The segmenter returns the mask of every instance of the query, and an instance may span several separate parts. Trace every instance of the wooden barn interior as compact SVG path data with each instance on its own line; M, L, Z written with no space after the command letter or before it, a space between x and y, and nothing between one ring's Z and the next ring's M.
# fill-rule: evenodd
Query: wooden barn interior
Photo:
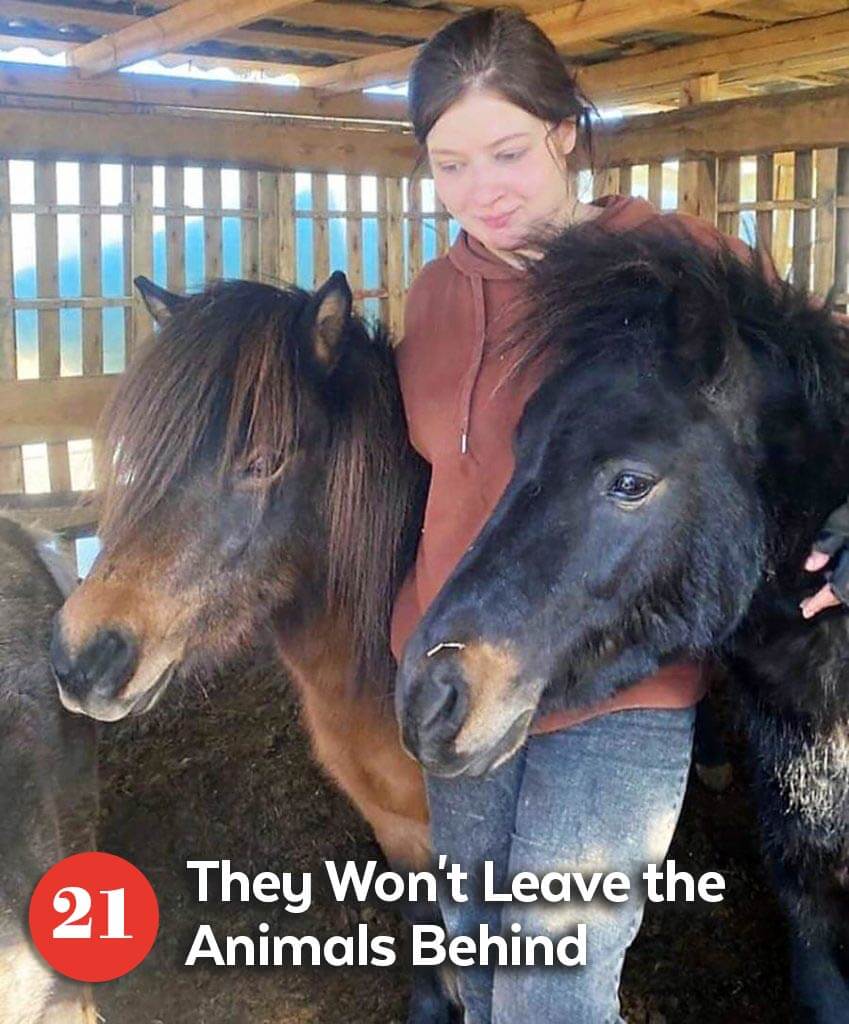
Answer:
M140 273L173 290L198 290L208 278L243 277L313 286L337 268L347 272L360 310L401 329L405 287L423 263L446 250L458 227L441 207L426 173L410 180L417 158L401 87L423 41L454 17L490 0L0 0L0 510L58 531L84 572L96 549L94 425L121 372L152 324L131 283ZM577 0L517 0L574 66L583 90L599 110L593 160L579 152L572 166L582 198L616 192L644 196L661 208L690 211L771 252L780 271L846 309L849 304L849 4L830 0ZM657 1002L632 985L626 1000L629 1020L654 1024L787 1022L782 967L749 969L746 983L718 960L715 1000L729 1012L712 1017L677 991L675 955L661 972L647 950L637 961L663 993ZM303 1024L400 1020L399 999L360 989L357 1011L340 994L288 993L284 1015L274 1015L275 982L254 976L245 990L265 1008L254 1017L237 1009L221 980L214 999L192 1003L195 982L183 977L172 1003L194 1008L161 1016L170 1024L257 1020ZM768 887L755 871L755 840L741 853L740 824L733 808L718 826L720 856L697 829L680 841L707 870L725 858L749 887L720 936L741 956L781 925L773 908L752 937L745 931ZM175 808L170 786L189 777L193 754L167 723L149 750L148 781L162 789L161 803L136 803L146 845ZM131 996L113 993L106 1021L159 1020L134 988L140 1015L130 1013ZM275 761L280 737L263 724L257 735L269 749L242 751L244 765ZM108 797L109 837L118 848L131 825L117 797ZM116 755L104 771L117 794L133 791L132 771ZM355 849L363 830L335 798L345 840L332 851ZM313 774L278 799L311 804L323 783ZM233 709L220 713L232 735L246 726ZM697 952L711 964L717 950L708 943ZM221 801L217 788L204 776L211 804ZM220 751L221 730L214 730L208 749ZM698 941L685 931L674 942Z
M99 410L150 322L130 284L139 273L179 291L223 275L291 281L310 286L338 267L346 271L363 309L399 330L405 286L422 262L445 250L454 230L425 176L409 181L418 154L405 117L404 95L370 90L400 84L423 39L474 4L328 1L282 3L278 0L1 0L0 51L30 48L62 67L0 62L0 505L34 513L73 540L90 533L97 515L84 493L92 487L91 440ZM828 0L753 0L747 3L663 0L648 5L617 0L585 0L551 8L551 0L523 0L522 6L557 43L600 113L592 172L585 155L574 163L582 195L619 192L643 195L663 208L688 210L770 248L782 272L824 294L836 285L838 304L849 302L849 5ZM218 72L225 81L123 72L132 66L157 70L195 68Z

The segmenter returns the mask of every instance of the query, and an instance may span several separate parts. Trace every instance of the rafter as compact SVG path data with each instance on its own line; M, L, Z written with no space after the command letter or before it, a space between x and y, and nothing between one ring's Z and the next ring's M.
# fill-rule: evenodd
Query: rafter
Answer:
M628 103L660 98L677 93L680 82L698 75L718 73L722 84L787 74L793 75L819 69L832 56L849 67L849 12L843 12L790 22L723 38L673 47L643 55L613 60L583 69L579 74L580 84L595 103Z
M270 13L303 3L302 0L203 0L185 0L177 5L122 29L71 50L68 55L69 63L74 66L84 75L95 75L119 68L143 59L151 58L218 35L226 31L257 20Z
M353 58L375 54L391 48L385 43L353 40L303 31L295 33L245 25L240 29L223 33L215 37L217 42L243 47L249 46L324 53ZM2 14L5 19L28 20L63 30L70 24L107 34L147 20L137 15L101 8L70 7L64 4L39 2L36 6L28 0L3 0Z
M265 83L174 80L164 76L110 73L93 80L80 79L72 69L0 64L0 96L132 104L136 107L168 107L351 120L407 123L406 101L402 98L377 95L349 95L331 96L308 89L293 89Z
M557 45L574 45L584 40L596 40L601 37L622 34L649 26L658 19L686 17L732 5L736 0L658 0L653 4L636 4L629 0L575 0L569 3L531 15L532 20L544 30ZM420 50L419 45L326 68L309 69L300 76L302 84L335 92L348 91L405 79L410 66Z

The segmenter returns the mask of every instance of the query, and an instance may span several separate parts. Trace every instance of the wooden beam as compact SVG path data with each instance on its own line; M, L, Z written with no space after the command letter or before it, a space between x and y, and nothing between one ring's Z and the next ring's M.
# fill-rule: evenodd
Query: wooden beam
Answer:
M402 97L346 95L329 96L310 89L298 89L263 83L198 81L190 82L153 75L107 74L95 80L81 79L72 69L0 64L0 95L56 98L152 106L193 108L226 111L392 122L407 122L406 102Z
M595 132L596 165L632 165L674 159L680 160L844 146L849 142L849 85L704 104L692 108L630 118L600 126ZM589 166L588 155L584 153L575 155L578 166Z
M569 45L644 28L659 18L687 16L732 5L736 0L660 0L650 5L612 0L575 0L534 15L530 19L546 32L556 45ZM306 70L298 76L302 85L338 92L350 91L404 80L421 47L413 46L329 67Z
M680 82L699 75L717 73L722 84L770 74L779 79L786 73L793 73L804 67L813 71L827 53L838 53L844 64L849 63L849 11L806 19L708 41L672 47L637 56L613 60L582 69L578 74L579 83L595 104L635 102L676 94Z
M706 159L680 162L678 177L678 209L704 219L711 223L715 222L717 211L717 194L716 158L712 156ZM713 74L696 77L685 82L681 88L679 104L681 108L690 108L698 104L716 101L718 96L718 75Z
M415 163L417 148L410 134L392 131L319 127L267 117L187 116L117 112L96 113L68 110L4 107L0 108L0 152L11 158L90 159L201 165L232 165L235 159L241 167L341 173L408 175Z
M627 0L578 0L557 6L546 12L535 15L532 19L556 44L616 36L652 27L656 21L688 17L732 6L738 0L659 0L651 4L636 4Z
M0 381L0 407L2 414L0 421L0 446L47 442L48 444L66 441L70 438L89 438L93 436L99 415L116 385L117 375L88 377L60 378L48 380Z
M320 127L273 118L222 116L185 116L108 111L97 113L5 105L0 110L0 151L13 158L91 159L212 165L231 165L236 153L241 167L408 176L418 151L409 133ZM634 117L596 127L596 166L641 164L668 160L846 146L849 141L849 85L703 104L688 109ZM577 166L588 166L587 154L577 153Z
M426 39L457 16L448 12L425 8L409 8L391 4L346 2L332 3L317 1L301 4L275 16L275 20L300 27L339 30L344 26L344 30L414 39Z
M215 36L216 41L239 47L248 46L333 54L350 58L368 55L390 49L390 44L360 39L348 39L308 32L291 33L285 30L261 29L249 24L239 29ZM32 20L41 25L49 25L61 30L70 24L108 34L148 19L144 17L106 8L79 7L39 1L36 7L28 0L3 0L3 15L5 19Z
M105 36L71 50L68 55L69 63L85 75L97 75L219 35L223 32L254 21L274 11L279 11L304 0L190 0L184 0L180 4Z
M301 86L326 90L335 93L341 93L363 89L383 84L393 84L406 80L411 65L422 48L422 44L389 51L388 53L334 65L326 68L309 68L297 73Z

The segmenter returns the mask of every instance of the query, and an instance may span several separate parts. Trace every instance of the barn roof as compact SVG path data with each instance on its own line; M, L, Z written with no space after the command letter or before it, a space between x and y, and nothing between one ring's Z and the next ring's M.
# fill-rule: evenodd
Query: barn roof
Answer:
M355 93L365 87L402 81L421 41L458 14L489 2L441 3L424 0L363 0L315 0L311 3L270 0L127 0L4 0L0 12L0 48L31 44L45 52L63 51L82 79L108 82L109 73L145 58L156 58L166 65L190 61L200 67L225 67L242 74L258 70L267 75L295 74L301 84L328 94ZM697 76L716 74L719 100L849 82L849 4L827 0L754 0L748 3L689 0L658 0L650 4L603 0L584 0L552 6L552 0L520 0L519 5L538 21L577 69L586 92L599 105L643 112L677 106L682 82ZM392 116L404 116L399 102Z

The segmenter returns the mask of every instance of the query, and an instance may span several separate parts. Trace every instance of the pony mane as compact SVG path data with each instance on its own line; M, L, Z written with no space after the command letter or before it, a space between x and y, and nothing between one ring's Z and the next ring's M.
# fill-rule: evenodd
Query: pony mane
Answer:
M682 352L691 363L696 379L709 382L723 359L733 358L733 346L738 343L759 362L789 368L807 401L847 421L847 383L849 379L849 331L835 323L827 303L820 303L803 290L777 277L766 255L753 253L751 261L743 261L724 243L712 248L697 242L681 226L671 222L660 230L654 225L616 234L590 222L570 228L544 243L544 258L528 263L529 283L526 314L504 342L504 349L513 356L511 378L536 362L562 369L577 361L619 359L628 348L652 355L651 348Z
M113 545L157 509L171 491L204 458L212 467L212 485L221 488L230 475L257 450L272 451L284 459L298 448L298 413L304 386L319 389L331 426L324 505L328 531L326 601L351 624L356 678L362 682L391 681L386 640L392 596L409 559L411 515L420 502L421 469L408 444L390 344L382 329L369 333L361 319L352 317L340 362L329 379L318 383L298 347L297 319L307 305L310 294L296 287L279 288L251 281L215 282L190 299L138 353L105 412L100 426L102 470L99 478L105 481L100 532L105 548ZM256 491L258 503L269 502L274 481Z

